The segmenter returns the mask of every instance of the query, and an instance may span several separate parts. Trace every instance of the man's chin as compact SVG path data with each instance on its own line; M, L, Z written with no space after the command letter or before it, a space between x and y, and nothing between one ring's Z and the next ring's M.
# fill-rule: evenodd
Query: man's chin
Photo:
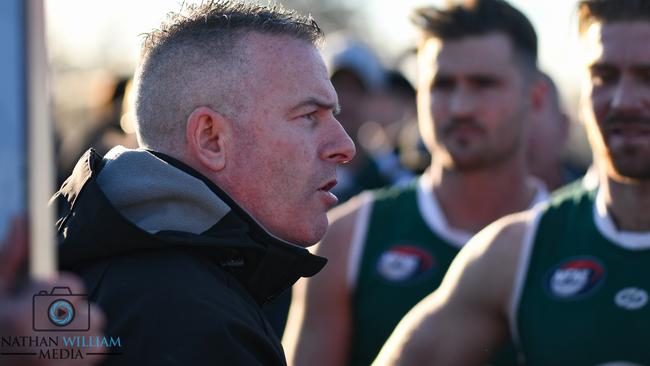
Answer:
M322 228L315 229L311 237L302 244L300 244L304 247L308 247L320 242L325 235L328 227L328 224L326 220Z
M634 182L638 183L642 182L646 183L650 183L650 167L644 167L626 166L624 165L616 166L616 164L614 168L615 174L614 178L619 181L624 182Z
M465 172L480 170L484 169L488 164L483 157L474 155L466 155L458 156L459 155L450 157L448 164L448 168L458 171Z
M324 225L312 226L300 232L294 231L288 235L283 238L293 244L303 247L309 247L314 245L318 243L324 236L327 230L327 220L325 219Z
M301 247L306 248L310 247L318 243L322 238L322 236L317 239L308 239L292 241L292 243Z
M615 174L615 178L620 178L616 180L639 181L650 181L650 156L643 156L623 153L621 154L617 154L611 157L611 166Z

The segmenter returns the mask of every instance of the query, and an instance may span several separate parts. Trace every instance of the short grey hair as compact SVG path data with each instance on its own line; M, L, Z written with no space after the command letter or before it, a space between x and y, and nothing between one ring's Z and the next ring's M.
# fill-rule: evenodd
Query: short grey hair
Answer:
M146 34L142 46L141 61L135 76L135 111L138 140L141 146L157 150L171 152L184 145L184 137L187 118L193 109L201 105L207 105L227 116L235 116L242 105L241 97L233 88L237 83L239 70L246 62L242 53L242 46L239 42L246 35L253 32L271 35L286 36L305 41L318 47L322 41L323 32L311 16L303 16L276 4L267 6L228 0L215 0L196 5L183 5L179 12L169 14L167 19L160 28ZM197 85L204 85L206 74L217 81L204 90L196 90Z

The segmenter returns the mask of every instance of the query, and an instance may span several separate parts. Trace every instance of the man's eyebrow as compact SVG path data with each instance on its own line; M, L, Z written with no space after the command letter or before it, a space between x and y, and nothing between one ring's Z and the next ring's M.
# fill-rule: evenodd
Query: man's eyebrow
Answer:
M340 105L337 103L329 103L319 99L313 97L298 103L294 108L293 106L292 111L305 107L310 106L315 106L320 109L332 110L334 115L340 113Z
M650 71L650 63L646 64L640 64L632 66L632 69L638 72L646 72Z
M596 70L604 71L615 70L616 68L615 66L607 63L595 63L591 65L590 64L589 69L592 71L598 71ZM630 68L635 72L639 72L644 73L650 71L650 63L646 64L640 64L632 65Z
M589 70L605 70L616 69L614 68L616 67L611 64L604 62L596 62L588 66Z
M469 74L467 78L471 81L477 82L491 82L498 83L503 81L503 77L501 75L497 75L485 73L477 73L473 74Z

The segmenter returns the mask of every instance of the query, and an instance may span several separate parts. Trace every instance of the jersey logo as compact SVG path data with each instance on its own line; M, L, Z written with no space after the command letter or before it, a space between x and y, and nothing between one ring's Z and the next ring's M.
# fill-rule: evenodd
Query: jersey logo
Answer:
M433 258L430 253L418 247L403 245L394 246L381 254L377 264L377 271L381 277L391 282L403 282L417 278L426 273L433 268Z
M626 310L637 310L643 307L647 304L648 300L648 293L644 290L640 288L633 287L629 287L621 290L615 295L615 302L617 306Z
M574 300L585 296L593 292L604 279L605 275L605 271L603 266L599 261L594 258L585 257L583 258L572 258L556 266L550 273L547 280L547 287L553 297L566 300Z

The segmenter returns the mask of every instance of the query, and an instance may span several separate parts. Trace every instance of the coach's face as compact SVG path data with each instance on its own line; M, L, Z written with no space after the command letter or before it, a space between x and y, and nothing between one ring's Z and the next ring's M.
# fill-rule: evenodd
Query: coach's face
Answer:
M337 96L318 50L308 42L285 36L275 36L252 33L244 37L246 63L241 81L249 102L236 117L234 143L230 150L227 164L228 178L225 183L230 194L270 232L283 239L305 246L313 244L322 238L328 225L326 213L338 201L330 191L336 183L336 166L351 159L355 153L354 145L334 115L338 107Z
M607 24L596 23L590 26L585 35L585 46L588 74L583 89L583 100L585 121L591 144L596 156L602 163L609 177L619 180L650 180L650 48L647 43L650 38L650 21L621 21Z
M497 33L466 37L456 40L429 39L419 51L418 58L419 79L418 84L418 109L420 128L424 139L436 158L445 166L463 170L479 169L494 165L512 157L523 151L525 125L530 93L521 66L517 63L511 43L505 35Z

